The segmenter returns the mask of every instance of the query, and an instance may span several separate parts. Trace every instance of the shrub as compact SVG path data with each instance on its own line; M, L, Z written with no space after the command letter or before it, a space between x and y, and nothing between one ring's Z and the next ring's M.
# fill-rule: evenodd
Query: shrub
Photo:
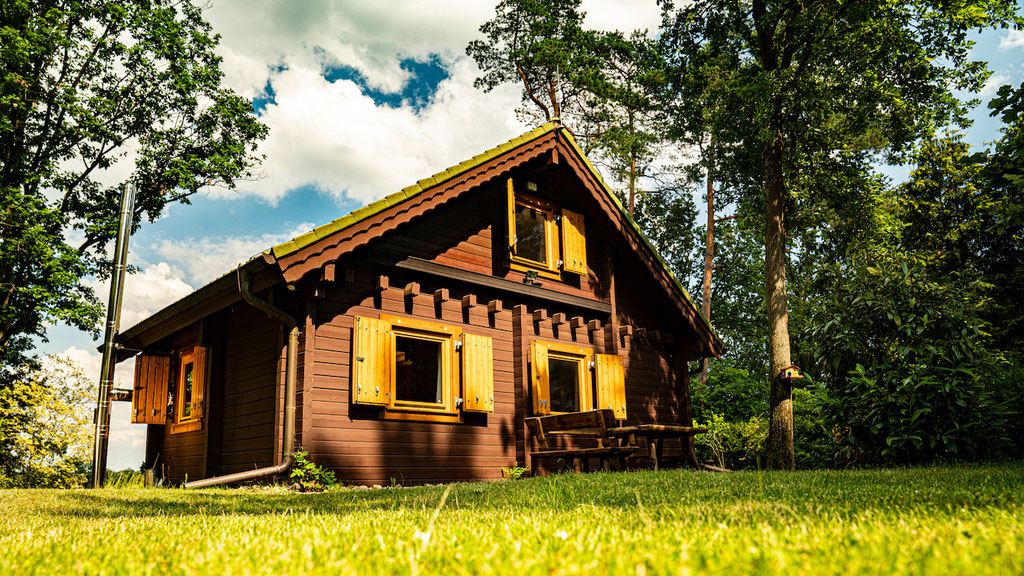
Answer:
M768 386L764 378L753 375L746 370L733 367L727 360L713 363L709 370L707 384L702 384L695 379L692 381L691 400L694 412L694 418L698 420L710 420L712 414L720 415L725 421L732 422L746 421L753 417L766 414L768 409Z
M1006 450L1010 441L1006 434L1009 412L993 393L987 382L997 371L997 357L985 348L985 334L976 315L981 289L969 276L937 281L928 277L925 258L910 254L877 255L871 265L857 265L833 269L835 276L827 297L818 304L819 310L807 337L816 344L815 356L825 387L822 407L825 424L837 431L839 446L847 460L861 462L907 463L936 460L988 457Z
M762 415L755 416L745 421L729 422L721 415L714 414L704 423L698 423L697 426L707 428L709 432L695 436L698 457L705 460L712 459L721 467L743 468L753 466L763 450L768 431L768 419Z
M296 451L293 455L294 463L290 473L290 478L304 491L323 491L335 487L337 483L335 473L313 462L308 459L308 451Z

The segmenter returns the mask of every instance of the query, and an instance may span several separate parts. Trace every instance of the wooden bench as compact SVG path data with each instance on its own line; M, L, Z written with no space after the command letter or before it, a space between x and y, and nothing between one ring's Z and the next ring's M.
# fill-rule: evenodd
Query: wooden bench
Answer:
M620 469L624 469L625 458L638 450L636 445L618 445L618 441L608 434L608 429L616 425L613 411L609 409L526 418L526 425L537 442L538 449L531 451L531 459L554 457L565 459L571 466L576 459L581 459L584 471L589 471L589 458L600 458L603 469L608 470L610 460L614 459L619 463ZM575 445L579 441L596 441L596 447L579 447L557 448L552 441L556 437L570 438Z

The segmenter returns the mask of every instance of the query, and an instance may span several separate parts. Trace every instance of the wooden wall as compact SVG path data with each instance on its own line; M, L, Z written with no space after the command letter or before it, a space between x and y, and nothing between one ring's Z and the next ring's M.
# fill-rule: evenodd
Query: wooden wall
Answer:
M151 466L158 453L168 480L175 483L269 466L279 461L279 411L273 410L280 398L283 348L280 324L245 303L239 303L192 325L153 347L176 351L200 343L209 349L209 366L206 397L207 407L201 430L170 434L170 426L150 426L146 463ZM177 364L172 362L172 379L177 379Z
M387 255L412 257L520 284L524 274L509 270L505 250L504 185L488 187L442 205L420 218L390 231L367 248L359 248L334 264L333 282L307 277L294 292L276 290L277 302L301 319L298 375L297 446L310 452L312 460L335 469L340 481L365 484L416 483L500 478L500 468L526 462L531 442L522 420L531 414L528 367L530 345L535 338L574 343L600 353L618 353L624 357L628 423L691 423L686 365L694 334L640 262L630 254L622 236L588 199L589 192L562 170L535 166L542 189L558 189L557 203L585 214L590 272L583 276L565 274L562 281L542 279L539 286L586 299L594 304L560 304L521 292L428 274L390 265ZM490 414L465 414L462 424L383 419L379 408L352 405L349 386L352 329L354 316L378 317L385 313L453 325L493 338L495 354L495 411ZM159 446L174 478L220 475L279 462L283 403L284 333L280 325L243 302L206 319L205 344L215 348L207 423L202 432L159 437ZM620 334L623 325L675 336L673 343ZM419 284L419 293L408 298L403 293L406 285ZM450 299L436 304L433 292L446 289ZM501 301L501 311L491 315L486 308L491 301ZM387 288L377 289L382 276L387 278ZM176 340L189 339L185 332L174 335ZM679 447L668 446L667 454L678 453ZM464 296L476 297L464 307Z
M617 349L612 347L619 325L634 323L663 333L673 331L649 294L654 287L620 280L614 291L619 303L614 323L610 314L524 297L519 294L392 267L376 262L371 255L379 252L413 257L489 276L521 281L523 274L508 270L504 250L504 190L494 187L450 203L418 220L390 232L367 252L358 251L336 265L335 280L310 307L303 343L301 442L315 460L334 468L343 482L388 484L392 477L399 483L410 484L447 480L500 478L500 468L527 461L530 442L522 420L531 413L528 368L530 343L535 339L569 342L603 353L617 352L625 356L628 422L678 423L689 418L689 407L679 405L685 394L685 364L675 360L672 347L628 337L619 338ZM413 317L462 327L466 331L492 336L495 347L495 412L488 415L467 414L462 424L384 420L380 408L352 405L349 386L352 327L354 316L378 317L381 313ZM589 213L587 239L591 273L583 277L566 274L564 282L543 279L540 286L607 304L612 299L609 266L618 274L644 278L650 273L613 262L628 261L630 256L616 253L616 232L603 228L601 219ZM451 299L435 307L433 291L446 288ZM419 284L420 295L404 298L404 288L411 282ZM501 313L487 314L487 302L497 299L503 304ZM476 296L476 305L464 309L460 300L467 295ZM569 202L582 191L565 189L563 201ZM387 276L388 288L377 290L380 276ZM583 324L574 330L569 322L577 316ZM543 310L540 322L533 317L536 310ZM670 445L667 454L680 451Z

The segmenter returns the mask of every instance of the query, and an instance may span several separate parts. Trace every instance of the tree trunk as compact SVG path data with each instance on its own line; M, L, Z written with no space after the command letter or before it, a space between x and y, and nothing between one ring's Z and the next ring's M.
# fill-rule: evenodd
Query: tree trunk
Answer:
M765 152L764 161L766 184L766 229L765 234L766 254L765 267L770 365L770 418L768 439L766 445L767 465L769 469L791 470L795 468L795 460L793 440L792 388L790 380L778 378L780 371L791 364L786 283L786 247L784 214L785 188L783 177L783 140L780 132Z
M713 266L715 213L714 208L714 192L711 166L713 162L713 150L714 142L712 139L707 174L707 225L702 298L702 312L710 324L711 302L711 286ZM706 357L702 362L701 370L698 376L699 381L703 384L707 384L708 364Z

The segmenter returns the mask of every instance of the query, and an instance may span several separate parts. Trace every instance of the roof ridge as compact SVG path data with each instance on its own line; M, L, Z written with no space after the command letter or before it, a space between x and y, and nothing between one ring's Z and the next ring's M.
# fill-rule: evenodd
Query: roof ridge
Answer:
M317 227L290 240L274 246L263 252L272 254L274 258L281 258L299 250L319 240L339 232L390 207L415 196L428 189L458 176L501 154L562 127L557 118L542 125L435 174L351 212L326 224Z
M663 268L675 285L681 292L688 303L692 306L701 322L709 329L711 335L724 347L724 343L708 318L703 315L686 289L659 252L630 215L625 207L608 184L604 180L600 173L579 146L571 130L563 127L562 131L570 145L572 146L618 209L622 215Z

